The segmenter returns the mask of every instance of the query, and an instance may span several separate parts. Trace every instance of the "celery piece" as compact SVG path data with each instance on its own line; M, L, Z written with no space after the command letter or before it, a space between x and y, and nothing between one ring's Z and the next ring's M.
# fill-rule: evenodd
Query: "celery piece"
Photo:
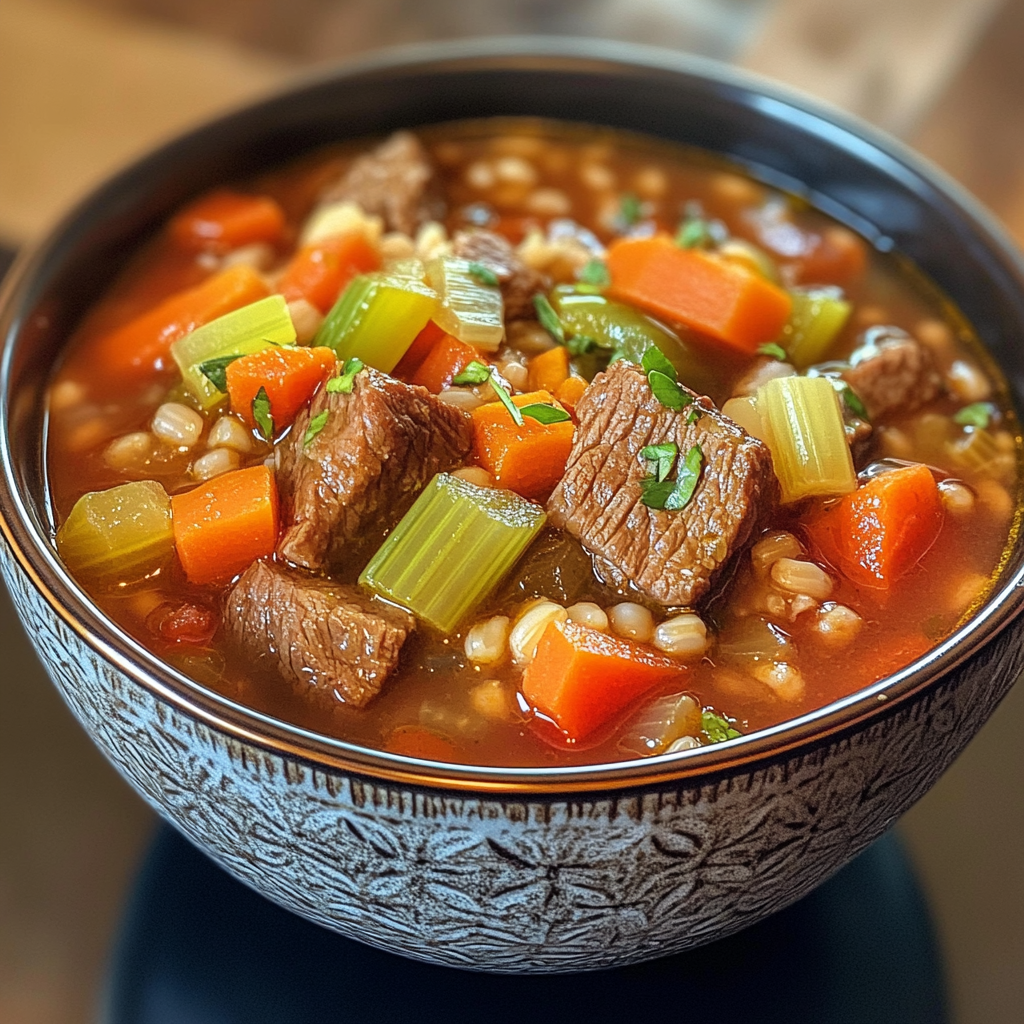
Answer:
M296 332L284 298L280 295L272 295L212 321L175 342L171 347L171 352L181 372L184 384L203 410L218 404L225 396L200 369L201 365L210 361L249 354L275 345L290 345L296 342Z
M791 376L769 381L757 391L757 403L772 454L775 471L781 485L783 503L794 502L805 497L837 495L853 491L858 484L846 438L839 397L827 378Z
M426 270L427 283L438 292L439 305L434 315L435 322L449 334L468 344L490 351L497 351L504 337L503 299L498 286L485 283L475 271L471 261L452 256L439 256L429 261Z
M57 532L56 541L59 555L72 572L87 577L104 578L117 577L118 582L130 582L140 578L159 566L173 552L173 535L170 500L163 487L154 480L128 482L103 491L88 493L79 498L67 519Z
M510 491L480 487L443 472L435 476L369 562L358 581L386 599L403 606L443 632L450 632L488 596L527 548L547 520L542 508Z
M789 361L800 370L822 361L832 343L845 324L851 311L851 304L843 298L842 290L832 285L813 288L791 290L792 306L791 313L780 340L788 355Z
M724 403L721 409L722 413L731 419L746 431L750 435L763 441L767 440L767 433L764 427L756 398L745 396L731 398Z
M378 272L355 277L328 314L314 340L314 345L331 347L343 362L356 356L366 364L386 373L391 371L436 311L437 295L432 289L413 277Z

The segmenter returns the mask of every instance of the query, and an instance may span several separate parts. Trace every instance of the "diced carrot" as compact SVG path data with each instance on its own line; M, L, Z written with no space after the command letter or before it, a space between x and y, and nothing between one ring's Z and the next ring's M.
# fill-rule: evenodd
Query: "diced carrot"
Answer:
M390 734L385 743L385 749L396 754L428 760L450 763L459 761L457 748L451 742L434 732L421 726L409 725L396 728Z
M490 472L500 486L533 500L545 500L561 477L572 445L574 426L571 420L546 424L525 416L523 426L517 426L503 403L495 402L478 407L472 412L474 435L474 456L478 464ZM533 404L556 404L551 394L545 390L513 396L512 402L520 408Z
M270 293L262 277L248 265L238 265L211 277L199 285L171 296L154 308L107 335L100 337L90 349L97 373L121 377L127 375L142 376L171 365L170 348L173 342L211 321L266 297Z
M557 345L547 351L534 356L528 363L528 382L531 390L545 390L555 393L560 385L564 383L569 377L569 357L568 350L563 346Z
M792 303L788 293L751 271L696 249L682 249L665 235L650 238L617 240L608 248L607 263L612 283L609 295L665 319L676 322L723 342L742 353L754 354L759 346L777 338L788 319Z
M575 408L588 386L588 382L581 377L569 377L561 384L555 392L555 399L575 415Z
M391 372L391 375L410 383L412 378L425 360L436 343L446 336L446 332L431 319L416 337L399 362Z
M224 584L244 570L256 559L271 554L276 546L278 531L278 497L274 475L266 465L261 465L222 474L189 491L171 497L174 538L178 555L189 581L196 584Z
M275 244L281 240L286 224L285 216L279 204L269 197L248 195L222 189L206 194L177 214L170 222L169 229L172 238L185 248L194 249L210 248L223 252L242 246L260 242Z
M412 377L411 383L425 387L434 394L438 394L452 384L452 380L474 360L481 360L480 352L474 347L446 334L434 345Z
M286 347L274 346L239 358L230 363L226 370L227 387L232 411L241 416L250 427L256 426L252 414L252 404L261 387L265 389L270 405L270 412L277 430L290 425L300 410L309 402L317 388L334 370L337 361L334 351L325 347Z
M551 623L543 633L534 658L523 675L522 693L532 706L551 718L573 740L582 740L656 686L687 675L689 670L686 666L643 645L586 627L570 621Z
M350 280L358 274L377 270L380 265L379 253L360 233L327 238L301 248L287 265L279 284L279 290L289 302L302 297L324 313L328 312Z
M943 524L943 508L940 494L932 472L925 465L914 465L883 473L839 500L810 525L809 534L823 556L854 583L874 589L888 589L916 565L936 540Z

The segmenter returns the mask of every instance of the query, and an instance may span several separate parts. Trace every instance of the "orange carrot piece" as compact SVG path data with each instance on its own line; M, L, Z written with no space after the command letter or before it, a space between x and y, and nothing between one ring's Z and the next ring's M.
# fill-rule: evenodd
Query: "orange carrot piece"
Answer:
M854 583L874 589L888 589L918 563L938 537L944 518L941 496L932 472L925 465L913 465L881 474L841 499L810 526L811 537L823 556Z
M569 377L558 387L554 394L556 400L574 414L576 406L588 386L588 382L581 377Z
M541 501L547 497L562 476L571 447L575 428L571 420L546 424L525 416L523 426L517 426L503 403L493 402L479 407L472 412L474 436L474 455L478 464L490 472L500 486L528 498ZM512 397L513 403L520 408L533 404L557 404L548 391L538 391Z
M334 371L337 360L334 351L325 347L305 347L289 348L274 346L239 358L228 365L226 371L227 388L232 411L241 416L250 427L256 426L252 414L252 403L262 386L266 391L275 427L278 431L291 424L297 414L309 401L320 384Z
M274 475L266 465L260 465L222 474L187 492L172 496L171 503L174 538L178 555L189 581L196 584L222 584L228 582L258 558L271 554L276 546L279 520L278 497Z
M613 283L608 295L665 319L679 323L718 340L745 354L754 354L760 345L775 340L788 320L792 302L786 292L748 269L720 260L699 250L679 248L669 237L659 235L651 238L618 240L608 248L607 265Z
M570 621L550 623L542 636L535 656L523 675L522 693L531 705L552 719L573 740L582 740L656 686L687 675L690 671L686 666L643 645L580 625Z
M177 243L188 249L200 249L211 248L222 252L258 242L277 243L281 240L286 224L285 215L278 203L269 197L248 195L221 189L206 194L178 213L170 222L169 228L171 236Z
M434 394L438 394L452 384L452 380L474 360L481 360L480 352L474 347L446 334L432 348L412 377L411 383L425 387Z
M270 293L262 277L248 265L238 265L211 277L199 285L171 296L154 308L112 332L97 339L92 351L97 373L118 376L132 374L140 377L174 364L170 357L170 348L173 342L211 321L266 297Z
M546 390L554 393L569 378L569 357L568 350L560 344L545 352L541 353L529 360L528 367L528 383L531 390Z
M391 375L407 382L411 381L416 372L425 360L434 346L446 336L446 332L431 319L416 337L399 362L391 372Z
M380 259L376 249L359 233L333 237L302 247L294 256L285 269L278 288L288 302L304 298L323 313L328 312L351 279L358 274L373 271L380 267Z

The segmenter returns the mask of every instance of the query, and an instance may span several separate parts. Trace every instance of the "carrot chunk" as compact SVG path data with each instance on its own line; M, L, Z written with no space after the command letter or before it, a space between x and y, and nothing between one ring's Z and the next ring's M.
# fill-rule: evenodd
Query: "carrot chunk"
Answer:
M426 359L435 345L446 336L446 332L435 321L430 320L420 332L392 371L391 375L410 383L416 372Z
M932 472L925 465L914 465L881 474L841 499L810 526L811 538L824 556L855 584L875 589L888 589L916 565L937 539L943 523L943 508L940 494Z
M519 427L501 402L494 402L479 407L472 412L474 436L474 454L476 461L493 475L500 486L528 498L541 501L547 498L561 477L572 445L574 426L571 420L546 424L527 416ZM537 391L512 397L512 402L521 409L532 404L557 405L548 391Z
M127 375L141 377L174 363L170 358L170 347L174 342L209 322L268 296L269 290L260 275L248 265L238 265L211 277L199 285L171 296L150 311L99 339L91 349L97 373L121 377Z
M588 382L581 377L568 377L555 391L556 400L574 414L576 406L582 397L588 386Z
M573 740L582 740L656 686L689 674L687 667L642 645L586 627L570 621L550 623L542 636L535 657L524 673L521 691L531 705L552 719Z
M746 268L720 260L699 250L681 248L665 235L650 238L617 240L609 248L606 262L613 283L608 295L658 316L684 325L720 341L743 354L754 354L759 346L778 337L789 316L792 301L785 291Z
M568 350L560 344L544 352L539 354L531 359L528 364L528 379L530 390L546 390L554 393L569 378L569 357Z
M380 267L380 259L378 253L362 234L351 234L327 238L301 248L286 266L278 288L288 302L303 298L324 313L329 311L347 284L358 274L373 271Z
M179 558L190 582L197 584L222 584L229 581L258 558L271 554L276 546L278 531L278 497L274 475L268 467L260 465L223 474L190 491L172 496L171 505L175 544Z
M332 349L321 347L306 347L288 348L275 346L238 358L227 366L226 379L232 411L241 416L250 427L255 426L252 411L252 403L261 388L265 389L270 405L270 412L277 431L291 424L300 410L309 402L317 388L333 371L336 365L336 357Z
M474 347L446 334L434 345L412 377L411 383L425 387L434 394L438 394L452 383L453 378L465 369L472 361L481 359L480 352Z
M169 228L171 236L177 243L188 249L201 249L210 248L224 252L242 246L260 242L275 244L281 240L286 224L285 216L279 204L269 197L248 195L222 189L206 194L177 214L170 222Z

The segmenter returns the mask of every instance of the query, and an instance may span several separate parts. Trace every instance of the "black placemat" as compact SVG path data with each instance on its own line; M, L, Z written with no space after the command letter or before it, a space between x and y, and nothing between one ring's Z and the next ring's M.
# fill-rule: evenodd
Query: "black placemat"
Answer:
M579 1022L705 1022L715 1024L945 1024L947 1018L941 965L926 907L907 861L895 837L887 836L800 903L735 936L691 952L627 968L583 975L531 976L488 975L426 965L379 951L323 930L275 906L228 876L169 827L162 826L140 873L113 959L102 1019L109 1024L385 1024L389 1022L523 1024L528 1021Z

